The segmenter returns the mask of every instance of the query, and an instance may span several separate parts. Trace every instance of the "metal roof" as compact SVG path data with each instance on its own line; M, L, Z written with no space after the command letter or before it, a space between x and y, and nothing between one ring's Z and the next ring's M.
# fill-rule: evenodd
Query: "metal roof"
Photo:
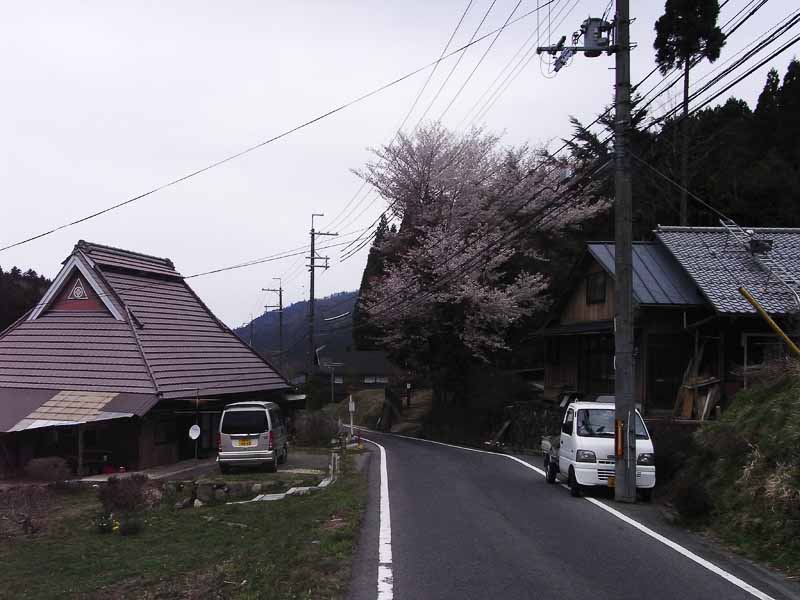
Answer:
M104 392L67 391L15 388L0 388L0 432L19 431L38 428L69 425L143 415L159 400L155 394L139 394Z
M701 305L705 303L696 286L666 249L656 242L635 242L633 246L633 291L636 302L641 305L659 305L688 306ZM615 244L610 242L596 242L587 244L589 252L613 278L615 273L614 257L615 253Z
M755 314L755 309L738 293L738 287L743 286L751 292L767 311L773 314L797 313L798 307L794 297L777 279L758 265L750 251L736 240L723 228L661 227L656 232L657 238L672 255L691 278L717 312L731 314ZM800 229L774 228L750 228L753 238L772 240L772 249L769 253L771 258L800 280Z
M206 397L247 392L259 392L289 388L282 376L215 317L183 280L169 260L80 241L64 265L75 270L76 260L94 276L86 281L98 296L111 299L124 318L118 320L102 306L95 310L56 310L59 304L47 304L0 334L0 388L18 388L147 394L153 394L164 399ZM53 285L65 285L71 279L60 274ZM44 298L58 298L57 290L51 290ZM6 410L0 403L0 413Z

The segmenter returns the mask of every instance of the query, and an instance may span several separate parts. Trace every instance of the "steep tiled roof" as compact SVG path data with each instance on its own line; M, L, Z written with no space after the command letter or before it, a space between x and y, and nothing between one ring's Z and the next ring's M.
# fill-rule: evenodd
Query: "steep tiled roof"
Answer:
M0 335L0 388L103 391L155 394L164 399L276 390L288 387L284 379L217 319L188 286L169 260L80 241L64 266L91 286L91 296L104 301L106 305L83 299L93 310L77 310L55 288L71 284L73 275L65 271L54 282L54 288L32 312Z
M636 303L643 305L701 305L705 302L693 282L669 253L660 244L651 242L642 242L633 244L633 290ZM587 244L590 253L613 278L615 271L615 244L611 242L596 242Z
M739 314L755 313L755 309L739 294L738 287L743 286L749 290L769 313L784 314L797 312L798 306L792 293L758 264L750 250L739 243L723 228L660 227L656 232L657 237L681 265L715 309L720 313ZM800 229L776 229L756 228L750 230L753 238L773 241L769 256L796 278L800 278Z
M85 242L81 239L76 246L76 250L80 250L94 262L102 266L113 267L155 274L171 276L180 276L171 260L97 244Z
M198 389L201 396L287 387L282 378L225 326L214 317L182 279L161 280L124 272L113 272L105 270L103 274L141 324L136 333L158 388L165 398L193 396Z

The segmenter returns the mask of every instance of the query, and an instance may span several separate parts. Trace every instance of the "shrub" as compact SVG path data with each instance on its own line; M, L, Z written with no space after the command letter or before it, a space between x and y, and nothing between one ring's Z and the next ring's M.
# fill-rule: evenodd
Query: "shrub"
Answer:
M27 463L24 469L25 475L32 479L44 481L54 481L65 480L71 478L73 474L66 460L60 457L52 457L34 458Z
M695 480L682 479L675 484L673 501L676 509L681 516L688 519L697 519L708 515L713 508L710 496L703 483Z
M115 476L110 477L107 483L98 489L98 498L102 507L102 512L95 520L95 524L100 532L108 532L109 529L124 535L134 534L141 530L143 523L141 515L146 509L157 505L161 498L161 492L150 485L150 481L146 475L134 474L123 478Z
M45 486L25 485L12 488L0 493L0 523L9 522L18 525L24 534L29 535L35 534L42 528L42 524L50 509L52 502L52 494Z
M305 446L327 446L330 442L338 433L338 426L335 420L321 411L300 413L295 420L295 440L298 445Z

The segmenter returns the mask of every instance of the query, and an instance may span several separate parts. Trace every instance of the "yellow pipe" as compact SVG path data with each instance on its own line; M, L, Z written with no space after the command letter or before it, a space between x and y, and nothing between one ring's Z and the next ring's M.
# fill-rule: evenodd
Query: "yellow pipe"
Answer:
M756 299L743 287L739 287L738 290L741 295L751 304L777 335L781 337L791 351L796 357L800 357L800 348L793 342L773 319L769 315Z

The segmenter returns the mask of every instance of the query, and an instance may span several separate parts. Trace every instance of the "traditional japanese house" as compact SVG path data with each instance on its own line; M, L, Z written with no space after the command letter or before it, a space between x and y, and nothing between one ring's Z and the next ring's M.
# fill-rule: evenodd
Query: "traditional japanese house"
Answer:
M214 316L167 259L80 241L64 262L61 270L40 302L0 335L0 462L8 470L21 467L32 457L59 455L68 458L75 468L82 471L111 467L142 468L215 452L216 432L223 405L245 399L279 399L288 386L283 377ZM200 437L194 442L187 433L193 424L200 425Z
M768 359L784 355L784 345L738 290L742 286L749 290L770 314L789 328L800 303L794 291L794 274L800 278L800 229L748 229L746 239L727 228L661 227L655 233L655 241L633 244L633 289L635 305L635 397L647 414L705 418L714 406L696 407L681 408L678 396L682 388L717 386L713 403L720 403L747 383L747 377ZM554 307L549 323L537 334L545 339L545 396L552 399L565 392L587 397L614 394L614 243L593 241L575 269L569 285Z

